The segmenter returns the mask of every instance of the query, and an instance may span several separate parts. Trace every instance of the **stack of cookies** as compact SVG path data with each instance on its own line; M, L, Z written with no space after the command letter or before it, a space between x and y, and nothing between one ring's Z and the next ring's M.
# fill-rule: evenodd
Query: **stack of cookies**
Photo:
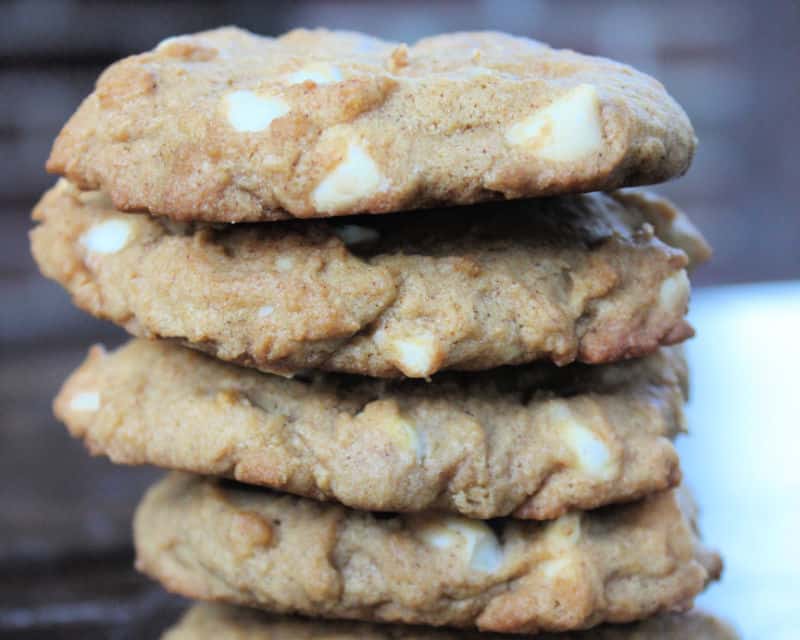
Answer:
M655 80L620 64L497 33L447 34L406 46L348 32L296 31L274 40L227 28L172 39L110 67L56 140L47 169L64 176L36 207L32 246L43 273L64 285L80 308L123 326L137 338L112 353L95 346L55 400L56 413L92 452L125 464L152 464L176 471L148 492L134 520L137 566L173 592L220 605L198 605L171 634L170 638L454 637L451 632L369 624L379 622L529 633L584 629L611 622L583 638L732 637L723 625L690 609L694 596L720 574L721 560L699 542L691 499L683 488L673 438L685 430L686 366L678 344L693 334L686 320L690 267L708 258L709 248L688 220L664 200L639 192L614 192L620 187L663 181L688 169L696 140L686 115Z

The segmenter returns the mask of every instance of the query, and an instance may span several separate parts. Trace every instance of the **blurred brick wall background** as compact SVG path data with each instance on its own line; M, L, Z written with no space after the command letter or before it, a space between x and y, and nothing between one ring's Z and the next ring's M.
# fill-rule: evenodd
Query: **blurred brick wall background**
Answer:
M446 30L493 28L544 39L552 44L621 59L657 76L688 110L702 143L694 165L687 177L658 188L685 207L716 248L715 262L696 273L698 284L800 278L800 172L797 159L800 137L800 2L790 0L650 0L451 1L211 2L60 0L0 1L0 7L0 214L3 226L0 243L0 490L0 639L52 637L49 624L62 631L70 619L98 625L93 636L82 625L73 637L155 637L154 633L129 626L128 620L151 620L141 612L164 602L159 590L131 573L130 528L132 505L155 474L152 469L114 469L105 459L91 459L52 417L49 403L66 374L79 362L91 342L119 343L123 332L74 310L62 289L38 276L28 250L29 211L36 199L55 180L42 170L53 137L91 87L100 70L119 57L150 48L166 36L234 23L262 33L276 34L295 26L350 27L406 41Z
M695 274L697 284L800 278L800 172L796 158L800 143L800 3L794 0L673 0L669 2L628 0L492 0L376 2L367 0L291 2L197 1L193 2L68 0L18 0L0 4L0 154L4 160L0 178L0 212L5 226L0 243L0 294L6 304L0 324L0 334L15 341L118 335L113 330L86 318L71 308L63 291L37 276L25 241L30 206L54 179L42 170L53 138L106 65L119 57L150 48L165 36L234 23L261 33L276 34L295 26L349 27L396 39L411 39L446 30L493 28L542 39L560 47L568 47L625 61L658 77L691 115L702 144L688 176L658 188L686 208L716 249L715 261Z

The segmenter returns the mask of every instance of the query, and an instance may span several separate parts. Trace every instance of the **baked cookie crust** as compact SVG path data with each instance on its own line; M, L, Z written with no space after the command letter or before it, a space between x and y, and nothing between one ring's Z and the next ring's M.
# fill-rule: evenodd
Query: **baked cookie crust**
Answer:
M225 28L166 40L152 51L118 61L102 74L95 88L59 134L47 164L48 170L68 177L82 188L107 191L118 209L167 215L175 219L235 222L392 212L497 199L537 197L656 183L686 172L697 142L686 114L657 81L625 65L610 60L547 47L543 43L493 32L444 34L406 45L349 32L295 30L277 39L261 37L236 28Z

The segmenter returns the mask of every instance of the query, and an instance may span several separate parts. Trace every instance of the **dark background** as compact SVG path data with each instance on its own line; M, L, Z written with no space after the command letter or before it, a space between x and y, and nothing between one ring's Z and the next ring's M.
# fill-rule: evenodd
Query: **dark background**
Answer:
M151 48L164 37L232 23L265 34L277 34L296 26L353 28L400 41L457 29L499 29L627 62L658 77L689 113L700 139L699 151L688 176L657 188L684 208L708 237L716 252L714 262L696 273L696 285L800 278L800 70L800 1L693 0L649 1L624 0L478 1L153 2L76 0L0 2L0 213L3 225L0 243L0 638L42 637L67 620L82 638L96 637L147 637L164 621L164 601L156 589L132 574L129 534L131 508L154 473L146 469L114 469L104 460L91 460L50 416L50 401L64 377L79 362L91 341L120 342L122 333L73 309L60 287L39 277L28 251L29 212L36 199L56 179L42 170L51 142L105 66L123 56ZM128 621L137 620L155 627L131 627Z

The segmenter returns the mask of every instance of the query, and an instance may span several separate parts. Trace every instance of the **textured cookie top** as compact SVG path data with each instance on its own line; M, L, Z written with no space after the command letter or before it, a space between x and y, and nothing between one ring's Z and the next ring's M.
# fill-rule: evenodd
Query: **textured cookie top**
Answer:
M572 508L589 509L613 502L627 501L676 485L680 478L677 454L669 440L684 428L683 404L687 370L677 347L615 365L526 366L473 374L440 374L431 381L386 381L327 373L291 380L230 365L171 343L137 340L110 354L97 347L65 384L55 403L56 414L93 452L108 455L114 462L155 465L207 475L216 475L322 499L336 500L356 509L381 511L419 511L434 508L483 519L510 514L529 519L552 519Z
M233 27L166 40L150 52L127 58L109 68L57 138L47 167L86 189L103 189L119 209L165 214L177 220L250 221L391 212L430 206L602 190L658 182L687 171L696 141L687 116L657 81L627 66L608 60L550 48L538 42L498 33L455 33L428 38L408 46L349 32L294 31L276 39L257 36Z
M500 519L490 523L434 513L405 516L378 515L199 477L174 474L149 491L136 513L134 531L138 568L161 581L168 589L189 597L253 606L280 613L299 613L312 616L467 627L506 632L560 631L587 628L603 622L629 622L663 612L688 610L695 595L722 569L718 556L703 549L696 539L690 515L682 511L676 492L659 493L638 503L587 512L573 512L546 524Z
M596 364L650 353L660 345L680 342L693 332L684 318L689 292L686 250L695 262L707 257L708 248L687 220L665 202L638 194L616 195L594 194L480 205L426 212L425 224L413 224L414 214L248 225L178 224L144 214L121 214L98 192L80 192L63 179L37 206L33 217L42 223L32 233L32 250L44 274L64 284L79 307L122 325L137 336L173 338L223 359L287 375L311 367L381 377L427 377L442 369L484 369L548 358L562 365L575 360Z
M166 632L161 640L509 640L509 635L452 631L426 628L351 622L312 620L267 614L253 609L219 604L202 603L192 607L175 626ZM604 625L585 632L535 635L536 640L737 640L738 636L727 624L704 612L694 610L683 614L667 614L629 625Z

